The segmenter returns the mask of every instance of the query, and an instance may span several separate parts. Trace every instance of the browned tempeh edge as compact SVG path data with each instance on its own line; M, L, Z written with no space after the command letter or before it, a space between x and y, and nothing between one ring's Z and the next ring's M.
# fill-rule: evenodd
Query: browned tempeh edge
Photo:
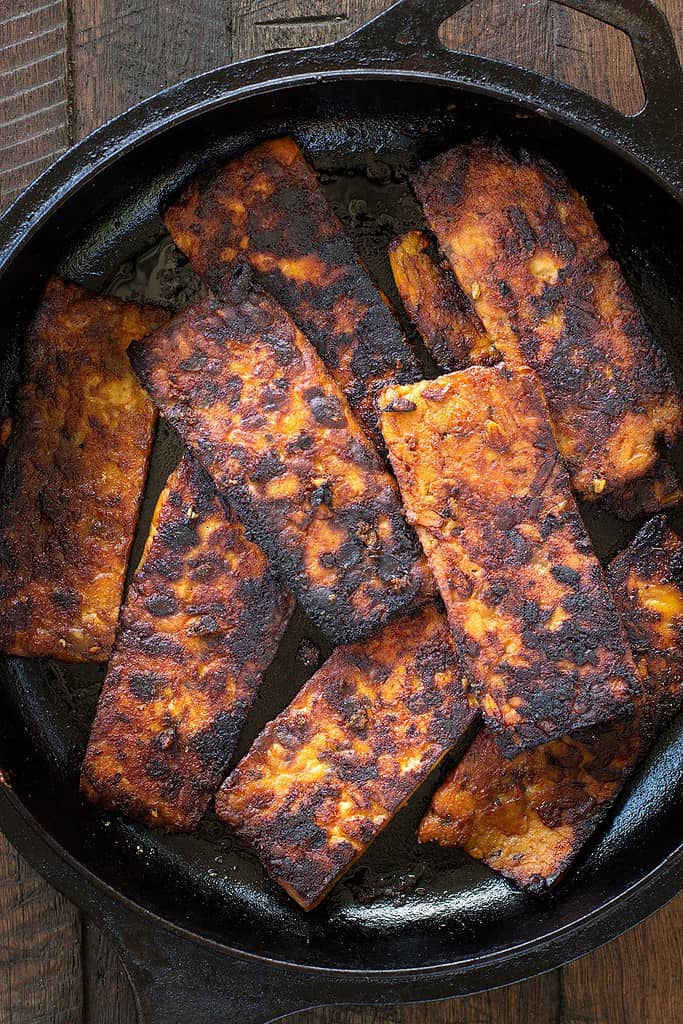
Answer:
M177 832L195 828L223 777L238 741L242 726L291 614L293 601L271 574L265 554L247 540L241 527L218 497L210 479L192 456L185 452L158 499L144 553L131 582L83 765L81 790L90 800L151 825L163 825Z
M179 314L170 324L130 351L133 366L154 400L210 474L242 520L250 537L266 551L273 567L310 616L333 642L347 642L366 636L409 607L435 593L433 580L416 538L405 519L396 485L354 418L344 396L305 337L272 298L252 284L247 264L234 267L231 293L225 282L222 299L210 298Z
M476 366L429 381L389 387L382 396L382 428L410 522L415 526L435 576L475 694L503 752L509 757L580 727L607 721L632 710L631 697L639 688L626 638L579 513L555 444L537 379L528 368L512 371L501 364L494 367Z
M412 230L391 241L388 250L389 259L395 284L407 316L419 332L427 350L443 372L453 372L474 364L490 365L501 361L501 355L496 349L471 303L458 284L449 267L435 258L433 246L426 231Z
M521 887L540 893L560 881L604 821L632 772L646 755L655 736L683 703L683 543L660 515L644 525L629 546L609 565L606 577L621 616L642 677L642 695L637 701L634 719L599 729L577 733L507 761L502 758L489 731L484 729L437 791L419 829L419 840L460 846Z
M132 373L125 354L126 345L163 323L169 315L162 309L94 295L55 276L48 281L24 346L22 379L17 396L15 422L7 446L0 501L0 649L9 654L75 661L106 661L113 643L127 564L137 522L155 424L155 410Z
M683 428L683 403L664 354L655 342L584 200L571 187L565 176L548 162L523 150L515 156L501 146L474 142L451 149L419 168L411 183L439 245L503 358L511 366L528 364L538 373L549 405L555 436L577 493L588 501L623 489L624 497L616 501L621 514L655 510L659 499L664 507L677 497L677 488L663 478L629 494L630 484L651 472L660 455L660 444L672 444Z
M421 376L419 365L388 302L375 286L323 191L317 177L294 140L289 137L264 141L221 167L193 179L163 216L175 244L187 255L196 272L219 295L226 275L236 259L248 259L257 280L288 312L321 356L376 446L383 448L374 396L388 383L413 381Z
M338 648L283 712L267 725L217 794L215 805L219 818L257 853L268 873L306 910L314 908L382 830L453 745L465 735L477 715L464 694L461 668L444 614L433 604L396 621L365 642Z

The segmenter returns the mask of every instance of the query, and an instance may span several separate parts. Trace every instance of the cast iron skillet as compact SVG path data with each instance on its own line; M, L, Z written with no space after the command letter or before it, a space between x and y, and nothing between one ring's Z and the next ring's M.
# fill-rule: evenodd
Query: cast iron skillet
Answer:
M556 966L609 940L663 904L679 889L683 731L672 727L635 781L606 832L566 883L548 901L530 899L457 851L417 849L413 831L435 781L430 781L332 895L310 916L298 910L210 815L194 837L170 837L85 808L77 796L78 767L103 670L7 658L1 666L0 765L0 825L24 856L113 936L133 980L142 1018L149 1022L228 1021L256 1024L305 1007L334 1003L386 1003L433 999L499 986ZM6 401L14 386L20 341L46 275L58 269L87 286L184 302L197 286L164 242L158 211L189 174L262 138L291 131L310 153L336 206L383 286L390 287L384 250L390 236L420 219L404 180L411 163L472 135L489 134L535 147L561 163L588 197L660 339L680 369L681 275L683 264L682 75L667 22L647 0L562 0L570 6L622 28L632 39L648 100L638 117L624 117L574 89L502 63L446 50L439 41L438 26L468 0L403 0L360 31L334 45L273 55L209 73L158 95L100 129L64 156L20 198L4 219L0 272L0 321L3 325L2 378ZM289 632L249 723L242 748L300 686L308 672L296 655L301 636L317 639L301 617ZM607 558L626 542L633 529L594 511L588 521L599 555ZM141 527L178 447L163 427L156 448Z

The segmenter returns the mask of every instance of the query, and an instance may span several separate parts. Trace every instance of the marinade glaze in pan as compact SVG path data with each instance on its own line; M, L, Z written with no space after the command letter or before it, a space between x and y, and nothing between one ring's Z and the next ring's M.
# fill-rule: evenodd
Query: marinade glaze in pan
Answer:
M13 779L16 792L72 854L135 900L188 927L242 949L304 964L369 968L446 963L561 928L645 875L669 851L676 804L670 781L677 769L671 738L629 798L628 813L615 820L586 863L556 894L550 912L456 851L418 850L414 832L438 778L433 777L322 905L307 917L269 883L257 862L208 814L196 835L171 837L70 803L102 670L12 662L4 670L8 685L31 726L35 749L45 749L52 767L27 766ZM149 143L149 148L112 170L101 185L64 207L61 235L42 240L65 275L95 289L112 285L116 295L185 304L198 294L197 280L179 266L169 243L151 251L164 235L157 209L173 200L184 182L212 158L222 163L259 140L291 132L325 178L323 186L380 286L396 302L385 252L392 237L423 224L405 181L410 164L481 133L482 128L539 148L566 170L591 203L657 335L670 347L682 314L677 281L683 258L683 219L672 201L599 147L554 126L547 118L518 117L500 103L417 84L347 82L294 89L207 115ZM325 657L330 651L297 611L250 717L237 757L242 756L255 735L292 697L314 670L315 651L308 645L298 654L302 638L317 644ZM138 556L154 500L179 452L173 432L160 425L134 558ZM592 508L588 523L601 558L607 559L633 535L635 528ZM5 292L5 309L15 315L16 299ZM2 729L2 741L11 744L11 733Z

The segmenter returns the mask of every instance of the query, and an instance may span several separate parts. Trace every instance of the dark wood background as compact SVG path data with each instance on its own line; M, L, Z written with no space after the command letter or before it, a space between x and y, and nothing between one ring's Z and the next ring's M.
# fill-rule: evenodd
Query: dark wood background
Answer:
M0 0L0 210L66 147L130 105L188 76L265 51L334 40L388 6L388 0ZM683 896L612 944L558 971L504 990L430 1006L383 1009L324 1009L291 1017L293 1024L659 1024L677 1024L682 1018ZM127 979L106 938L67 901L35 874L0 834L0 1024L135 1024L135 1010ZM627 38L546 0L478 0L446 25L444 38L452 47L498 56L567 81L632 114L642 107L642 91ZM658 0L672 22L679 46L683 47L683 0Z

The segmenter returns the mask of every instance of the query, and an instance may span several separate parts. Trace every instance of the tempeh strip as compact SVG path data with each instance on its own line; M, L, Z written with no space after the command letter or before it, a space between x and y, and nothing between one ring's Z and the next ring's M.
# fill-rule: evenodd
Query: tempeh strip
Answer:
M650 471L658 457L657 442L674 443L683 426L683 406L666 358L653 339L641 313L586 204L561 173L545 161L522 152L517 158L500 147L475 144L456 147L420 168L413 183L429 225L494 344L509 366L529 365L537 372L546 396L556 439L576 492L587 500L616 491Z
M292 138L281 138L263 142L209 175L192 181L179 200L166 211L165 222L176 245L187 254L194 268L218 295L225 274L237 258L246 257L266 290L284 307L317 350L375 443L382 444L374 395L389 383L413 381L421 376L415 358L388 303L372 281L319 184L317 177Z
M187 831L197 826L233 755L245 719L290 616L293 602L270 573L265 555L246 539L242 528L219 499L207 474L191 456L185 453L158 500L144 554L131 583L83 765L81 790L92 801L152 825L163 825L172 830Z
M457 740L463 736L476 716L463 694L462 673L445 617L431 604L422 611L389 626L366 642L337 649L286 709L263 730L216 796L216 813L245 842L255 850L270 875L306 910L313 909L368 846Z
M92 295L81 288L54 277L48 281L25 344L22 381L3 474L0 501L0 650L25 657L51 657L68 661L103 661L108 658L115 634L128 559L137 522L155 424L155 409L133 375L125 353L128 342L142 337L168 319L165 310Z
M407 315L419 332L427 349L444 373L460 370L476 364L494 364L502 359L484 328L469 299L461 290L449 268L432 258L429 239L424 232L413 230L392 241L388 251L394 280Z
M625 635L582 522L554 441L542 396L532 371L478 366L429 381L388 388L383 397L382 428L410 521L415 525L445 603L452 628L484 714L506 756L629 712L638 686Z
M272 298L250 284L248 267L239 266L231 292L220 301L209 299L187 310L131 352L133 364L152 397L227 496L253 540L263 548L284 584L290 588L308 614L333 642L352 641L370 634L422 596L423 583L433 589L433 581L414 534L405 519L396 485L352 415L345 398L304 336Z
M642 679L642 695L637 699L634 719L597 730L580 732L524 753L510 762L502 757L489 730L482 731L447 780L437 790L419 829L420 842L434 840L445 846L458 845L523 888L538 891L555 884L565 873L603 821L633 769L644 756L659 728L680 706L683 699L683 544L660 517L646 524L628 548L608 567L607 581L625 626Z
M463 369L470 365L491 365L502 360L501 356L449 268L434 259L429 239L424 232L412 231L394 240L389 249L389 255L396 286L408 315L420 333L426 347L441 369L448 372ZM651 514L679 503L683 498L683 488L675 470L661 454L649 472L606 495L605 505L624 519L631 519Z

